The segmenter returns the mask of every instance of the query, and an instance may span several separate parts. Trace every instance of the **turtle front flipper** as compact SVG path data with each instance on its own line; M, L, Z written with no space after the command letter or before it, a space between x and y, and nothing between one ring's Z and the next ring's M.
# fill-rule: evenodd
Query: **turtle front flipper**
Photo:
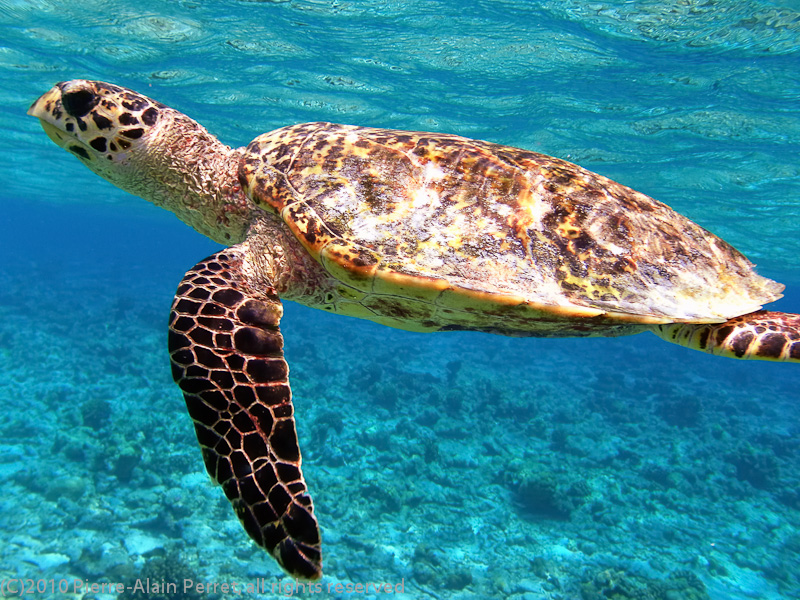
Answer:
M301 458L296 434L287 367L283 354L283 339L279 329L283 306L274 290L260 285L257 291L249 286L242 268L244 251L235 245L202 261L186 274L178 288L170 316L169 343L173 377L183 391L189 414L193 420L207 470L224 491L248 534L271 554L288 573L296 577L316 579L321 576L320 534L301 469Z
M762 310L733 318L723 323L711 324L697 324L681 323L655 326L653 330L658 336L668 341L690 348L716 355L742 359L800 362L800 315Z

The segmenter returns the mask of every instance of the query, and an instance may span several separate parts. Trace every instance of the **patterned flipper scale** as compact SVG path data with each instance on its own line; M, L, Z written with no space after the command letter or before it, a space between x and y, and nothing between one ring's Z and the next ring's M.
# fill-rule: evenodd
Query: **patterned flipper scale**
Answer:
M684 346L716 355L742 359L800 362L800 315L762 310L731 319L726 322L717 324L675 324L658 326L654 330L656 334L668 341Z
M224 491L248 534L271 554L288 573L299 578L316 579L321 576L320 534L302 472L288 378L288 367L283 356L283 337L278 329L283 307L273 289L250 289L243 274L241 254L235 245L202 261L186 274L178 288L170 316L169 347L174 379L182 389L190 416L193 420L207 470Z

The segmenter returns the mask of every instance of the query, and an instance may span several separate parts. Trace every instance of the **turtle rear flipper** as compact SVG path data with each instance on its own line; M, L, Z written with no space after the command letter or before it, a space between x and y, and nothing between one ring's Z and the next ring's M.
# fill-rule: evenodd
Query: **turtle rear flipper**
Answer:
M242 271L244 249L234 246L203 260L187 273L178 288L170 316L169 347L174 378L182 390L194 425L208 472L221 486L248 534L271 554L287 572L296 577L314 579L321 577L320 534L302 472L288 378L288 367L283 356L283 339L279 329L282 307L274 288L251 290Z
M652 328L655 334L667 341L715 355L735 358L777 361L800 362L800 315L761 310L730 319L724 323L710 324L701 324L681 323L661 325Z

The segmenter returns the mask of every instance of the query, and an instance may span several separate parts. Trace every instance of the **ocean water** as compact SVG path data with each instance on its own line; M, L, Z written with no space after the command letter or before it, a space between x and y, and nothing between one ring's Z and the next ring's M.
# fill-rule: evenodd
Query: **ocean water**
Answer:
M129 586L119 598L379 598L367 583L391 584L395 598L545 600L800 599L800 369L793 365L723 360L667 344L649 334L617 339L557 340L513 339L471 333L411 334L287 304L283 324L305 472L322 530L325 574L320 588L302 589L245 536L223 495L206 476L189 419L171 378L166 349L166 320L174 289L185 271L218 247L168 214L110 186L50 142L25 109L55 82L79 77L104 80L141 91L192 116L230 145L244 145L260 133L288 124L317 120L461 134L564 157L664 201L735 245L757 263L759 271L788 285L776 309L800 313L800 2L757 0L612 1L302 0L245 1L0 0L0 249L0 480L0 598L24 597L111 599L108 582Z

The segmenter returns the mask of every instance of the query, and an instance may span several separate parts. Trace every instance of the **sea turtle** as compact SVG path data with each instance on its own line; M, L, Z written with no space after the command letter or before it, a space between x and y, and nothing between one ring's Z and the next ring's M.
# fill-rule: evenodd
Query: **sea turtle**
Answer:
M444 134L400 131L316 122L285 127L259 136L246 147L230 149L189 117L136 92L103 82L75 80L57 84L34 103L27 113L38 118L49 137L111 183L171 211L197 231L228 247L192 267L178 286L169 321L169 347L173 377L183 391L209 473L221 486L248 534L294 576L314 579L321 575L320 534L302 472L280 325L283 298L334 313L367 319L393 327L420 332L470 330L517 336L615 336L650 331L666 340L709 353L731 357L800 362L800 315L761 311L761 306L780 297L783 286L756 274L751 263L734 248L660 202L568 162L525 150Z

